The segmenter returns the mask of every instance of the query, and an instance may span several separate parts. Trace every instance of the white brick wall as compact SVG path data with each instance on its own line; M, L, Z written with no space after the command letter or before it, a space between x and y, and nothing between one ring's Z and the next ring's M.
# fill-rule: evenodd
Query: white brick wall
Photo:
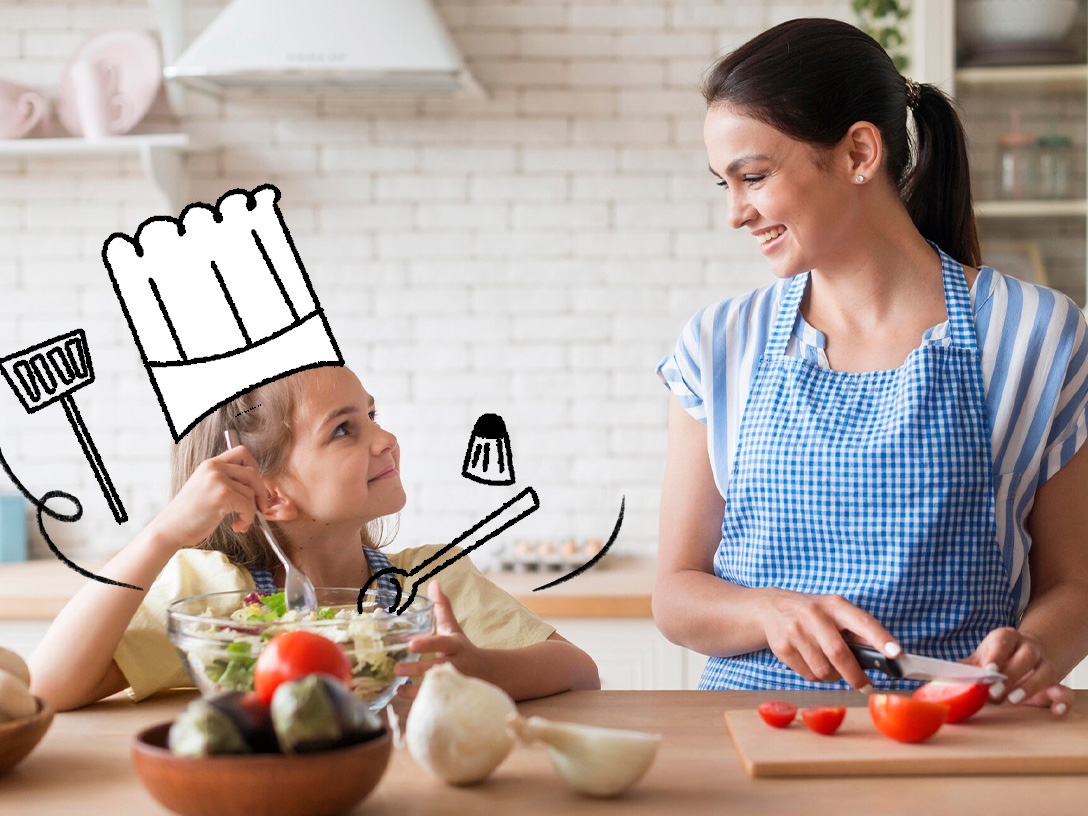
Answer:
M302 99L189 97L189 114L179 127L217 148L186 160L192 200L213 200L230 188L274 182L283 190L282 208L346 358L377 398L383 422L401 437L408 501L397 546L450 539L509 495L459 478L464 447L477 414L501 413L512 433L519 485L537 488L543 509L517 528L519 537L606 536L624 493L628 515L619 549L649 553L655 548L657 501L664 462L667 395L652 373L695 308L770 281L754 246L725 223L724 201L706 174L699 77L717 53L790 16L827 15L850 20L850 0L747 3L705 0L436 0L436 6L490 99L479 101L375 99L317 95ZM83 521L58 526L55 538L73 554L105 553L123 545L165 502L170 437L98 258L103 239L161 211L155 190L132 158L0 160L0 351L16 349L77 326L86 327L98 380L76 398L133 520L119 529L112 519L59 407L30 416L0 387L0 443L31 490L68 489L84 501ZM75 46L98 29L155 26L154 14L140 1L0 2L0 77L51 87ZM194 33L223 5L222 0L189 2ZM148 126L176 128L161 97Z

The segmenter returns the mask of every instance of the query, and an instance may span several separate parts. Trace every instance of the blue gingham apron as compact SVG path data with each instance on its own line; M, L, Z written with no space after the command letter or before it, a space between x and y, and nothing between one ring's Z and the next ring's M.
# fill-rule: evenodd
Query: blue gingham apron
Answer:
M807 272L792 279L757 371L741 425L714 569L716 576L745 587L771 586L808 594L839 594L877 619L907 651L952 661L968 656L994 628L1015 625L1015 600L996 536L991 452L980 363L969 295L961 266L930 241L940 256L950 332L944 344L925 344L913 351L898 370L855 373L827 370L785 354L809 277ZM805 680L768 650L708 659L699 688L850 688L846 682L816 683ZM869 672L874 688L915 688L920 683Z
M276 587L271 570L258 568L259 569L250 569L257 591L263 594L271 594L283 589ZM385 554L379 550L363 545L363 551L368 561L372 574L393 566ZM378 589L392 593L396 592L395 586L387 574L378 578L377 585Z

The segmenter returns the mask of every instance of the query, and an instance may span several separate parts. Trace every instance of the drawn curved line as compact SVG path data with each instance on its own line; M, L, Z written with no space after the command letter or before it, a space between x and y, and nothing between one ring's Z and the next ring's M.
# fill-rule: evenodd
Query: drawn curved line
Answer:
M618 536L622 523L625 511L625 495L621 499L621 505L618 517L612 532L605 545L595 556L572 572L549 583L533 589L534 592L550 588L573 578L592 568L607 552Z
M82 505L75 495L58 490L47 491L40 499L36 499L14 474L0 449L0 466L18 490L37 510L38 529L54 555L66 565L83 576L102 583L142 591L142 588L95 574L79 566L65 556L48 535L44 524L43 513L61 522L74 522L79 520L83 513ZM75 507L75 512L67 515L47 507L47 502L54 498L64 498L72 502Z

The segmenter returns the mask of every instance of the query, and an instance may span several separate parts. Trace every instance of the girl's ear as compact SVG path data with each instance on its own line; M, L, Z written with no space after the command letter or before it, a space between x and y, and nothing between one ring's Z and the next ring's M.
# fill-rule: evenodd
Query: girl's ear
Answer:
M272 485L268 485L270 493L270 507L264 511L265 518L270 521L289 521L297 518L298 512L297 506L291 498Z

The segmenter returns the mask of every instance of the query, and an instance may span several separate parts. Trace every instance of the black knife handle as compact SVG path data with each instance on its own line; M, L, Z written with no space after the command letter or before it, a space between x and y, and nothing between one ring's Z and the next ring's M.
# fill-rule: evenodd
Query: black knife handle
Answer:
M876 669L893 678L902 678L903 674L896 660L887 657L872 647L847 641L847 644L863 669Z

